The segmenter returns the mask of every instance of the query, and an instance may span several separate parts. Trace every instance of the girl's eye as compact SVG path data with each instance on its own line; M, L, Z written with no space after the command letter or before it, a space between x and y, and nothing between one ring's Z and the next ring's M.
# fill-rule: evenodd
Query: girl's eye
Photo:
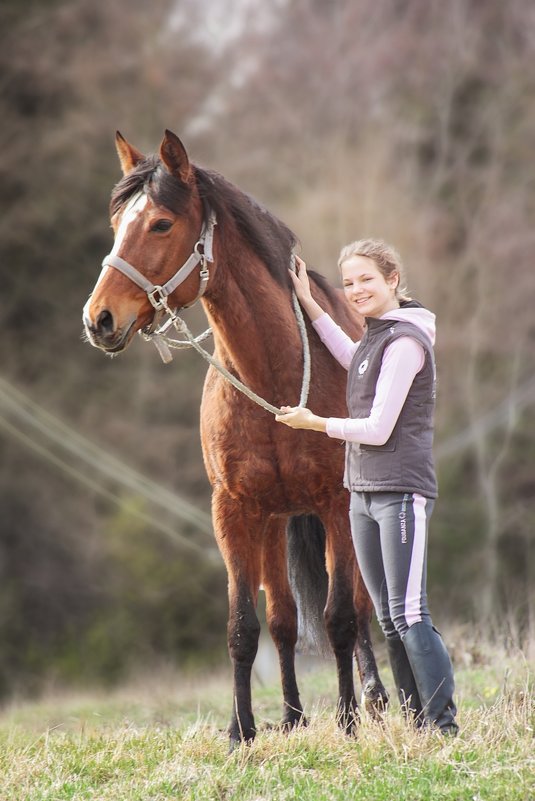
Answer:
M164 219L160 219L155 222L151 227L151 231L160 232L164 232L169 230L172 226L172 222L168 220Z

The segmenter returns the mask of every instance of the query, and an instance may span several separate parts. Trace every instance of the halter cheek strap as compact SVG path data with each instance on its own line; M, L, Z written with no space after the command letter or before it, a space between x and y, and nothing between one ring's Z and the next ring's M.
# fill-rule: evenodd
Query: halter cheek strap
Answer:
M212 210L203 224L199 238L195 245L192 253L187 260L164 285L156 285L152 283L132 265L120 257L112 253L108 254L102 262L103 267L109 266L115 268L126 276L146 293L151 304L157 312L164 310L167 305L166 300L189 276L196 267L200 264L200 282L198 294L192 302L180 308L186 308L192 305L204 294L209 278L208 263L213 263L213 242L214 228L217 223L215 215Z

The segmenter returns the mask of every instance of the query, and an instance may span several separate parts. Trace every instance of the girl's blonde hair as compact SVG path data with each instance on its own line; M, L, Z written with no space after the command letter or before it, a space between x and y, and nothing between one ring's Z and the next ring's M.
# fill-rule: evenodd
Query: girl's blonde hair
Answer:
M383 276L387 281L395 273L399 274L399 279L395 294L398 301L410 301L411 297L407 293L405 272L400 255L395 249L381 240L363 239L352 242L342 248L338 262L339 270L343 263L354 256L363 256L372 259Z

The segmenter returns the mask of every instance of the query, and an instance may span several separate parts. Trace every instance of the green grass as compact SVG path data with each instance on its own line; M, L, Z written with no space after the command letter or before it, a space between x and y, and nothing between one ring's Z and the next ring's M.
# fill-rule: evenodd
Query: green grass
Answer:
M531 668L521 652L454 644L461 735L454 739L408 730L395 707L388 712L382 726L365 717L356 740L344 737L333 722L336 691L333 666L303 673L300 684L311 725L286 735L270 727L279 717L280 687L255 684L254 703L260 731L252 747L244 746L229 755L225 729L231 704L229 676L182 678L168 673L139 680L114 693L50 694L39 702L13 703L0 715L0 801L81 801L85 799L123 801L161 801L165 799L262 801L269 799L387 801L535 801L535 712ZM381 670L390 688L392 679L386 667Z

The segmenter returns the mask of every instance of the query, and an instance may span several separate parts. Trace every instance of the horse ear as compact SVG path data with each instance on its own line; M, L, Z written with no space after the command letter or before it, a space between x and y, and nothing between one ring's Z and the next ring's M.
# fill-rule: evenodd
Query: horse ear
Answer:
M139 162L145 159L145 156L139 151L127 142L126 140L118 130L115 139L116 143L116 147L124 176L125 175L132 171Z
M160 156L162 161L166 166L170 173L176 176L184 183L188 182L191 175L191 166L185 149L181 141L173 132L166 130L160 148Z

